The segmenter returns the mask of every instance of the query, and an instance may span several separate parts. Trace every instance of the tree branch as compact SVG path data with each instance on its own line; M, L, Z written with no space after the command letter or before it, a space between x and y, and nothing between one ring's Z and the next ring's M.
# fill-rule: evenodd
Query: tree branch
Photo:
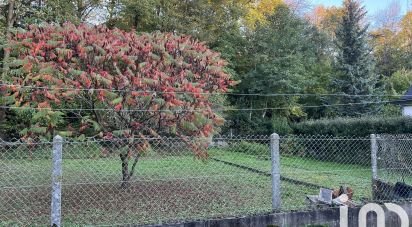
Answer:
M135 169L135 168L140 157L140 152L138 152L136 156L131 169L129 175L129 179L133 176Z

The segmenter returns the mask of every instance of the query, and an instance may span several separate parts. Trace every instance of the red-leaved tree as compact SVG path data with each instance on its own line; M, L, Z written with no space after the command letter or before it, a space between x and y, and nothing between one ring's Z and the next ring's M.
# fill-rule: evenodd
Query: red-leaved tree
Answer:
M64 24L63 26L48 25L32 26L27 31L15 33L11 41L12 54L17 59L12 63L8 82L13 85L7 86L8 95L5 100L18 111L32 110L34 120L22 131L25 138L59 134L80 138L99 135L107 139L118 138L144 138L162 135L177 135L190 144L188 137L210 137L224 121L212 109L213 104L210 99L210 93L224 93L233 82L223 69L226 63L218 53L212 51L204 44L186 36L159 33L138 35L133 32L126 32L116 29L111 30L105 27L94 27L83 25ZM139 155L148 144L140 144L120 155L123 167L123 181L127 182L133 174ZM193 145L192 150L199 156L206 155L200 147ZM136 157L130 171L128 166L129 157ZM68 122L67 118L79 118Z

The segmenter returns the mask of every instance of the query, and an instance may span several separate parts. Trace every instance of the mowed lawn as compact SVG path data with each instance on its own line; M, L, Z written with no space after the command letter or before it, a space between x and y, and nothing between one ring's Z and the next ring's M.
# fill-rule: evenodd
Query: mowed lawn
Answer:
M349 164L345 164L333 162L321 161L306 158L287 156L281 156L280 160L281 164L280 168L281 176L333 189L343 186L351 187L354 191L354 200L359 201L365 198L370 200L372 193L371 185L372 177L371 167L367 166ZM223 152L217 151L213 153L220 160L227 161L270 173L271 167L271 163L268 159L268 157L262 156L250 155L238 152Z
M70 226L76 224L116 224L135 223L139 224L172 221L180 221L206 218L234 216L270 212L271 208L271 182L269 177L261 176L251 172L210 160L205 162L195 159L191 156L167 156L169 157L142 158L137 168L136 174L130 188L125 191L120 188L121 170L120 159L115 158L83 159L63 159L63 198L62 209L64 226ZM0 225L21 224L37 224L41 226L48 223L50 208L50 177L51 169L50 160L38 160L15 159L0 161L0 203L5 205L0 207ZM283 182L282 189L289 192L294 190L295 185ZM304 205L303 196L301 201L295 200L295 206Z
M63 225L68 226L79 224L120 224L133 223L138 224L179 221L244 215L271 212L271 181L270 177L209 159L205 161L199 160L190 155L171 156L167 155L150 155L140 160L130 187L126 190L120 188L121 172L121 162L116 154L105 158L83 158L75 159L63 158L63 199L62 203ZM0 159L0 221L0 225L21 224L34 224L43 225L49 223L50 201L51 159ZM351 186L355 192L355 199L370 198L370 169L362 166L337 164L294 157L281 157L281 170L282 176L314 184L335 188L341 185ZM319 189L282 181L281 186L282 210L296 210L308 208L305 199L306 195L318 194ZM210 157L270 172L270 161L259 157L238 152L219 150L210 150Z

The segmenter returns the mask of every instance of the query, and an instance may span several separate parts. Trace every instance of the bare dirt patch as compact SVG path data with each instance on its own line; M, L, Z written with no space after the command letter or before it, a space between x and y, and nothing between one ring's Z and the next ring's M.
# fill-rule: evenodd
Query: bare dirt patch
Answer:
M262 195L259 186L244 184L240 181L230 182L220 179L218 181L191 179L189 180L182 180L144 181L134 182L126 189L122 189L118 183L63 185L62 194L62 212L64 225L81 224L119 224L132 223L139 224L189 220L214 217L227 216L228 214L245 213L245 209L249 210L258 205L261 207ZM0 208L0 220L6 220L6 223L26 223L43 225L49 223L50 203L50 188L28 188L24 189L8 189L0 191L0 201L4 204ZM22 217L27 218L22 221Z

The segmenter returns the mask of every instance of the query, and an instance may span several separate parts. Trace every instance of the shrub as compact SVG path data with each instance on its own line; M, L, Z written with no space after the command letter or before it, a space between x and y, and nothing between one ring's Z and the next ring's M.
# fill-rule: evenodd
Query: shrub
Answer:
M403 134L412 133L412 118L408 117L391 117L387 118L377 117L365 117L361 118L346 118L328 119L312 121L308 121L295 124L291 124L291 128L293 129L294 134L317 135L346 136L353 136L364 137L373 134Z
M233 151L245 153L251 155L264 156L268 156L269 158L270 154L269 145L267 144L263 144L252 142L241 141L240 143L233 144Z
M223 134L228 134L230 129L232 129L234 134L239 135L268 135L273 133L273 125L270 119L258 117L254 117L250 118L249 113L242 111L237 111L230 114L227 119L226 126L223 130Z
M288 119L285 117L277 117L279 118L274 118L272 121L273 130L272 133L275 132L280 135L286 135L291 133L292 131L292 129L289 125Z
M326 119L314 121L308 121L291 125L294 134L300 134L299 138L314 138L315 142L302 142L305 148L303 154L300 148L299 156L309 157L319 160L331 161L348 164L346 163L369 165L371 152L370 147L370 142L368 138L370 134L403 134L412 133L412 118L406 117L392 117L388 118L380 117L365 117L361 118L348 118ZM331 140L333 137L348 138L350 139ZM322 135L326 140L318 140L319 136L313 135Z
M286 135L292 133L292 130L286 117L279 116L271 118L266 118L258 117L254 116L250 118L249 113L239 111L230 115L228 120L226 123L225 128L221 131L225 134L228 134L230 129L235 131L231 131L238 135L269 135L275 132L280 135Z

